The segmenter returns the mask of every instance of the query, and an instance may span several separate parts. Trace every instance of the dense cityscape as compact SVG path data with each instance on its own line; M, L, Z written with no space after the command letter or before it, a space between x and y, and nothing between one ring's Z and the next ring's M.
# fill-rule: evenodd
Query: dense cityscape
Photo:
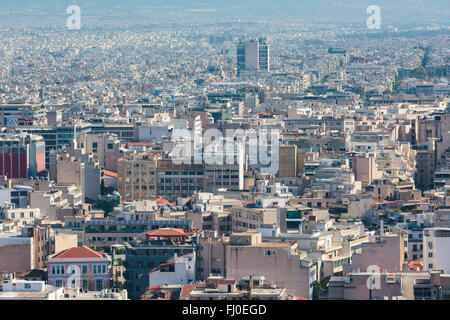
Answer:
M20 6L8 3L0 17L0 300L450 300L450 7L433 0L428 6L417 0L384 9L385 1L355 5L343 0L333 9L327 4L304 6L302 20L283 6L264 1L253 12L238 0L225 4L199 1L191 6L174 1L157 1L147 6L139 0L88 3L45 0L46 6L23 0Z

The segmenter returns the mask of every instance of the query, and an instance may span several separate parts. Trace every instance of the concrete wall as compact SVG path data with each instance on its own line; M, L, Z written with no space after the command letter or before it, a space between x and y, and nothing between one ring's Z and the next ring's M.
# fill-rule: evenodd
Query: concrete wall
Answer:
M365 272L369 266L375 265L384 271L394 272L395 271L401 271L404 261L404 240L403 236L395 235L384 235L384 242L372 243L364 243L362 246L362 254L354 254L352 257L352 264L344 266L344 274L360 269L361 272Z
M57 253L64 250L78 246L78 238L77 234L55 234L54 239L54 252Z
M200 270L198 278L202 280L206 280L211 273L218 274L225 277L226 263L226 244L219 240L212 240L204 238L201 238L200 241L201 250L199 250L199 257L202 257L199 260L199 266Z
M19 273L29 271L34 269L33 244L32 238L9 238L5 239L0 239L0 273L10 273L14 272Z
M310 293L310 268L300 266L300 257L297 255L290 255L287 251L288 248L255 246L257 247L249 247L229 246L226 250L226 278L239 279L249 275L257 276L261 275L266 277L268 280L273 281L281 287L285 287L288 292L306 298L311 298ZM264 253L268 250L275 251L275 254L269 256Z

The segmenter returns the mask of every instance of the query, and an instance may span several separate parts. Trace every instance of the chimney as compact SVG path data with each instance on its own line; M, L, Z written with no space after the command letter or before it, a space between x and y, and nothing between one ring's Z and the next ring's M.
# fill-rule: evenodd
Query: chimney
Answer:
M381 219L380 222L380 242L383 242L384 228L384 220Z

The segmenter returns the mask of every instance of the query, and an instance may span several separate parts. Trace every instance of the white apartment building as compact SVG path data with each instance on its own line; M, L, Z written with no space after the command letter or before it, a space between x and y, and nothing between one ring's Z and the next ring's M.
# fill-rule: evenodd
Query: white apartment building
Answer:
M423 251L423 264L424 270L442 270L446 274L450 273L450 228L429 228L424 230Z
M149 274L149 287L158 286L162 286L165 284L196 284L195 269L195 264L196 258L194 252L180 256L175 255L175 257L169 259L167 263L162 264L158 267L153 269Z
M5 206L0 213L0 217L6 219L10 219L20 223L21 225L25 225L33 222L41 217L40 208L29 208L31 207L23 208L16 208L14 203L10 203Z

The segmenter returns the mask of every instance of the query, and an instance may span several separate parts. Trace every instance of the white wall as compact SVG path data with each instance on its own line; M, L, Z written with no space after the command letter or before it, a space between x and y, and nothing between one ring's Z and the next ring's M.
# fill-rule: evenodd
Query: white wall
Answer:
M446 274L450 273L450 228L430 228L424 230L423 253L423 264L424 270L443 270ZM436 232L443 231L449 234L446 236L440 237L436 237ZM429 253L432 253L432 257L429 257ZM432 267L428 266L432 263ZM431 243L431 249L429 244L429 243Z
M190 254L175 258L175 272L161 272L159 269L155 271L149 273L149 286L161 286L165 284L196 284L195 271L195 253ZM172 260L167 262L173 262L173 258Z

